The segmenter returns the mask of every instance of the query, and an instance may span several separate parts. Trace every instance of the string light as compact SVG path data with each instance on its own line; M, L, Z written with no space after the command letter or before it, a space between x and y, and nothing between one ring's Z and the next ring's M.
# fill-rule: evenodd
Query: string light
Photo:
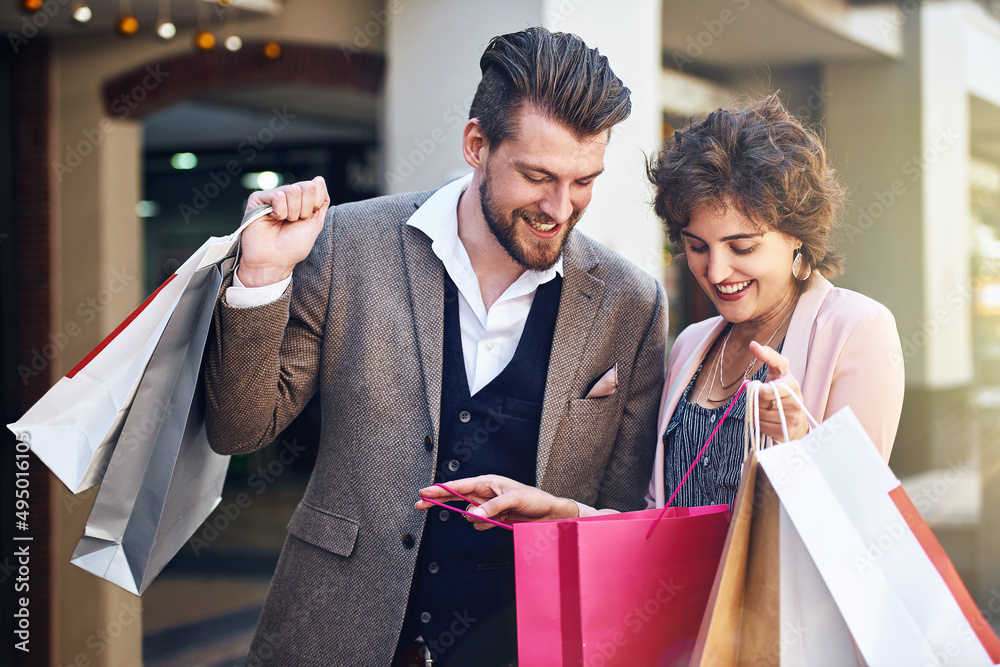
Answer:
M281 55L282 51L280 44L274 41L269 41L263 47L263 54L267 59L274 60L278 59Z
M139 23L135 16L131 13L131 0L120 0L120 13L115 25L115 29L120 35L128 37L137 33L139 28Z
M126 37L131 36L137 33L139 28L138 20L132 14L123 14L118 17L115 27L116 31L121 35Z
M216 44L216 37L210 30L198 30L195 35L195 45L197 49L205 51L213 49Z
M242 40L239 36L235 35L231 35L225 39L224 44L226 49L232 52L236 52L241 49L243 44Z
M79 0L73 5L72 17L72 21L77 24L81 25L90 21L93 15L90 7L86 4Z
M208 4L203 2L198 2L197 17L198 30L195 32L194 39L195 48L202 51L209 51L215 47L217 40L215 35L210 29L210 21L207 12Z
M34 13L41 9L42 5L42 0L20 0L20 8L24 11L28 13Z
M177 31L175 26L171 19L170 0L160 0L159 4L158 21L155 28L157 36L164 40L170 40L175 36Z
M158 37L164 40L171 40L176 34L176 27L171 21L160 21L156 27L156 33Z

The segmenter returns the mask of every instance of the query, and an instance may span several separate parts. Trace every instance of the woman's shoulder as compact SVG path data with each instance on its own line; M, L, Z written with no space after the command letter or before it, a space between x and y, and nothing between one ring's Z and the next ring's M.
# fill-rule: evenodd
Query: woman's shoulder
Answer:
M866 295L844 288L832 287L819 305L811 328L809 348L815 352L819 347L828 347L832 350L842 350L849 346L862 345L878 350L895 352L900 344L895 319L887 307Z
M844 327L854 328L867 322L881 322L890 323L895 329L895 321L893 315L886 306L872 298L858 292L839 287L833 287L829 292L821 305L817 314L817 320L823 324Z

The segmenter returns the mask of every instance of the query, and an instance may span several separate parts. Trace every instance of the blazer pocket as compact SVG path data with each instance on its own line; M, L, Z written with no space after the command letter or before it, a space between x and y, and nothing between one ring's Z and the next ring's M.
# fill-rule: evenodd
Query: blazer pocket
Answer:
M357 521L318 508L303 501L299 504L287 526L288 532L300 539L322 549L344 557L350 556L356 542L359 526Z
M571 400L568 410L567 417L572 420L579 419L585 419L590 416L596 416L603 415L608 412L617 407L620 402L620 396L616 393L608 396L586 399L575 399Z

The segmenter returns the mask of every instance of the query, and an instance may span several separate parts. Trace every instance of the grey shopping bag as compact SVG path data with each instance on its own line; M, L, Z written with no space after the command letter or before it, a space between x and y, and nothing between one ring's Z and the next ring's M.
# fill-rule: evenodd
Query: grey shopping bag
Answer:
M198 374L224 270L230 269L233 259L227 259L224 268L214 264L198 269L185 289L153 353L140 383L81 538L70 562L133 593L140 595L218 504L229 457L216 454L210 448L206 434Z

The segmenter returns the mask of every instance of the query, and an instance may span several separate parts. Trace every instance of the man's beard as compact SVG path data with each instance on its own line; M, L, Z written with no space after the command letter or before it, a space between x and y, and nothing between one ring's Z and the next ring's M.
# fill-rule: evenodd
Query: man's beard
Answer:
M522 218L546 224L556 222L544 213L533 213L522 208L514 209L509 216L505 217L496 203L490 185L488 167L479 188L482 213L491 231L499 243L513 260L526 269L540 271L550 269L559 258L573 228L583 212L575 209L564 225L568 228L555 248L556 238L549 240L538 239L528 234L520 243L517 236L517 229Z

